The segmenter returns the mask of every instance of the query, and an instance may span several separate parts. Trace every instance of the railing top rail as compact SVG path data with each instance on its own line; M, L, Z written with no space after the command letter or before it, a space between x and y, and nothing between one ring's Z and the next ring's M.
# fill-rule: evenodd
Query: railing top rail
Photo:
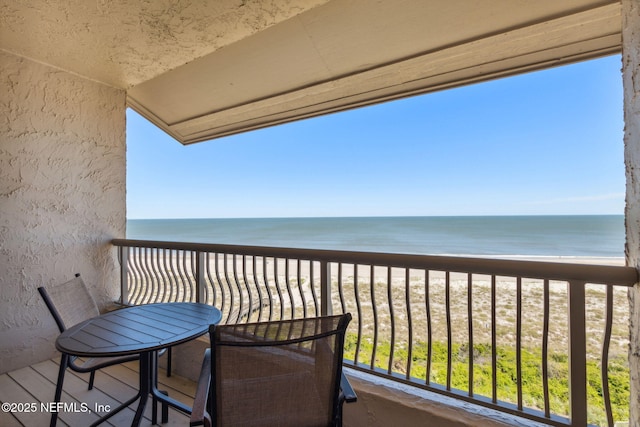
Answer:
M531 261L449 256L403 254L313 249L308 249L220 244L121 239L115 239L110 242L115 246L137 247L194 251L296 259L396 267L402 268L421 269L502 276L512 276L574 282L598 283L627 286L632 286L638 282L638 271L631 267L554 262Z

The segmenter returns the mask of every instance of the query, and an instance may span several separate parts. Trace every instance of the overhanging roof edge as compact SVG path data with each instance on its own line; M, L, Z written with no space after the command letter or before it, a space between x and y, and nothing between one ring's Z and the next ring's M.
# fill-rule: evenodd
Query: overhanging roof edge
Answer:
M515 30L510 34L499 34L471 43L418 56L391 64L382 64L342 78L324 81L227 108L175 123L167 123L127 93L127 104L179 142L189 144L317 116L407 97L570 63L615 53L621 50L621 23L619 4L610 4L534 25L529 28Z

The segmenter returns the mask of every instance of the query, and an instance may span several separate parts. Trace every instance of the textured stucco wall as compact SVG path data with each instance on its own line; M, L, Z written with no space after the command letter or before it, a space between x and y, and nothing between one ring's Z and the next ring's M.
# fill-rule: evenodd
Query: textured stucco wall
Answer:
M4 49L18 55L37 59L48 64L86 76L115 87L128 88L243 39L328 1L324 0L263 0L257 1L235 0L201 0L187 1L165 0L29 0L28 2L4 1L0 10L0 39Z
M627 257L629 265L640 268L640 2L636 0L623 0L623 65L625 140L625 156L627 183L626 229L627 239ZM630 324L630 362L631 378L630 427L640 427L640 288L637 284L629 293L631 309Z
M66 281L77 272L82 274L99 304L104 304L118 296L118 265L115 252L108 242L113 237L124 237L126 221L125 164L125 92L22 58L0 51L0 205L0 373L27 365L53 356L53 342L58 332L36 289L40 285L50 285Z

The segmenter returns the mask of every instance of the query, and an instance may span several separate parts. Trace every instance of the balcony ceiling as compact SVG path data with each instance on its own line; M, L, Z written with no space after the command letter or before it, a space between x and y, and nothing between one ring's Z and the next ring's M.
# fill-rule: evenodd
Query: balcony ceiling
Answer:
M28 1L0 0L0 48L127 91L128 104L182 143L187 144L280 123L427 92L619 52L621 48L620 1L586 0L289 0L198 0L178 2L174 0L34 0Z

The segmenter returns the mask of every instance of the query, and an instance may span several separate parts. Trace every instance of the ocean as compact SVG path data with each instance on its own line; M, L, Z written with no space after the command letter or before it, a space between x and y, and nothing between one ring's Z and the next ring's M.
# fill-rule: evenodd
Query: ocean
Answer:
M625 236L623 215L581 215L577 216L468 216L420 217L275 218L207 219L131 219L127 221L127 238L134 239L283 247L417 254L487 256L544 256L623 258Z

